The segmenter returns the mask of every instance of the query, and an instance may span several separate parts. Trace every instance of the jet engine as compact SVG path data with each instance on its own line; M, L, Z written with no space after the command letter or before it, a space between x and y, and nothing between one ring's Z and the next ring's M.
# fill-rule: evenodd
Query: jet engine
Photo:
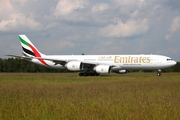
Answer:
M66 68L71 71L78 71L82 69L82 63L78 61L73 61L69 62L66 64L65 65Z
M115 73L122 74L127 74L128 72L128 70L118 70L116 71L115 72Z
M100 74L109 74L110 72L110 66L106 65L99 65L95 66L93 70Z

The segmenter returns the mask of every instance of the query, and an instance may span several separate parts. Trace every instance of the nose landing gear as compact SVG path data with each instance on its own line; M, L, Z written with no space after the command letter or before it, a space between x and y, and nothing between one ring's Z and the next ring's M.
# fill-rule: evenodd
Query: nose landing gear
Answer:
M158 69L157 76L161 76L161 69Z

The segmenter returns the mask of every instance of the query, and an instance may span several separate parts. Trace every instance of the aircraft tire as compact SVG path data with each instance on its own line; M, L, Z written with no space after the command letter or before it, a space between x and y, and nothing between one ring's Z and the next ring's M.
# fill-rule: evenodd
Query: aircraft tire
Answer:
M161 73L157 73L157 76L161 76Z

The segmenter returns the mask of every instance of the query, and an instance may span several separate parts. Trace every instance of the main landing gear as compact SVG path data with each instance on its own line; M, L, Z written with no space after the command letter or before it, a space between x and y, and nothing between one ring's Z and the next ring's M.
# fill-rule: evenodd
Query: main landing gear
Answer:
M80 71L79 76L98 76L101 75L95 72L81 72Z
M161 76L161 69L158 69L157 76Z

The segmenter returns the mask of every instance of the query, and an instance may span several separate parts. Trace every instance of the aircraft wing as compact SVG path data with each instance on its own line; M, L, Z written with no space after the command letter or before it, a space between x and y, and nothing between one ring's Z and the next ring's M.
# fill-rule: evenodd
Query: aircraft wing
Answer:
M88 66L92 65L90 66L94 66L98 64L95 62L94 62L90 61L92 62L80 61L76 59L67 60L63 59L57 59L51 58L39 57L35 57L35 59L40 59L52 61L56 64L59 64L64 65L69 62L74 61L78 61L83 63L84 65Z
M57 58L59 59L50 58L42 57L31 57L25 56L11 55L5 55L8 56L18 58L28 60L37 59L41 60L40 59L44 60L48 60L54 62L55 65L59 64L64 66L65 64L71 61L78 61L82 63L84 67L92 68L96 66L97 64L98 66L98 63L93 61L80 61L76 59L72 60L74 59L69 60L61 59Z
M24 56L12 55L6 55L6 56L18 58L22 59L29 60L33 59L33 57Z

